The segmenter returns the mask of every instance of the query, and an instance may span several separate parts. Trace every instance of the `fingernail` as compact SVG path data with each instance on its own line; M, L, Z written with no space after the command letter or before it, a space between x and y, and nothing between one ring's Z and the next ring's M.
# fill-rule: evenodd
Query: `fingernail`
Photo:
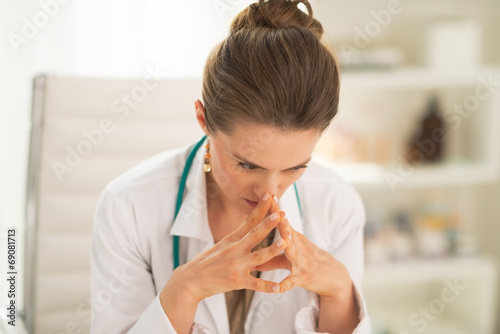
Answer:
M274 198L275 203L278 203L278 197L275 195L273 195L273 200Z
M272 288L273 291L278 292L280 291L280 286L278 285L273 285Z
M278 216L278 212L274 212L270 217L271 220L273 221L277 219L279 215Z
M270 199L270 196L267 192L262 199L264 201L266 201L269 197Z
M283 218L283 219L287 220L287 216L285 212Z
M276 244L277 247L282 247L285 243L285 241L282 237Z
M286 239L287 238L291 241L292 240L292 236L290 232L289 231L286 235Z

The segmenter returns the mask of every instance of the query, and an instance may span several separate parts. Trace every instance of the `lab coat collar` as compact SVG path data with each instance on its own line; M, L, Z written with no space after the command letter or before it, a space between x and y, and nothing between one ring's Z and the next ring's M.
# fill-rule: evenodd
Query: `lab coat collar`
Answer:
M213 239L208 222L208 218L206 200L206 190L205 173L203 169L204 157L203 145L199 149L194 158L186 180L186 186L184 192L184 196L181 207L170 231L170 235L176 235L191 238L199 239L213 244ZM186 157L188 156L195 144L188 146ZM185 160L181 167L181 173L185 166ZM192 258L192 254L188 254L188 259ZM178 189L175 190L177 195Z

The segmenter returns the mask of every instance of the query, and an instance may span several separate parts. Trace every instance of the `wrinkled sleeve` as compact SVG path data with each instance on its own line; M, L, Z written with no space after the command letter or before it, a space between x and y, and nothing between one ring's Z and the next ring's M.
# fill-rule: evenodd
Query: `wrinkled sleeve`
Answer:
M95 213L90 257L91 271L91 334L131 333L135 334L152 333L176 333L160 304L159 297L156 293L149 265L141 254L136 225L133 218L132 208L127 208L116 200L110 191L104 190L99 199Z
M342 202L334 206L341 209L333 210L329 219L333 221L337 222L330 233L330 239L328 251L338 260L344 264L349 272L353 283L354 296L357 301L359 322L352 334L371 334L371 322L367 311L366 304L361 291L361 287L364 270L363 230L365 223L365 211L363 203L358 193L351 188L342 198ZM310 292L305 306L297 313L295 320L295 328L297 334L301 334L318 333L317 330L319 315L319 295Z

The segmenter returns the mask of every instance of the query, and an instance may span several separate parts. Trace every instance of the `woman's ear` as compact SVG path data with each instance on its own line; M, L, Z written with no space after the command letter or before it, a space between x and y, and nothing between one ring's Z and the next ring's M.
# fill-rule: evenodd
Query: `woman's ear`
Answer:
M205 110L202 102L198 99L194 101L195 106L196 118L200 126L204 133L208 136L210 135L207 128L206 123Z

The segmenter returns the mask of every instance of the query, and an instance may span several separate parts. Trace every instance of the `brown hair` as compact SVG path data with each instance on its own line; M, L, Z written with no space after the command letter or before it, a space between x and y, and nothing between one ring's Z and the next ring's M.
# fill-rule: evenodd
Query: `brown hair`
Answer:
M232 21L228 37L216 46L209 55L204 68L202 95L204 103L208 131L214 135L219 131L230 135L235 124L244 121L275 127L283 132L314 129L323 132L337 113L340 87L338 66L334 53L321 39L323 32L322 24L313 17L312 8L307 0L300 1L278 0L260 0L243 9ZM302 2L308 10L308 15L296 6Z

